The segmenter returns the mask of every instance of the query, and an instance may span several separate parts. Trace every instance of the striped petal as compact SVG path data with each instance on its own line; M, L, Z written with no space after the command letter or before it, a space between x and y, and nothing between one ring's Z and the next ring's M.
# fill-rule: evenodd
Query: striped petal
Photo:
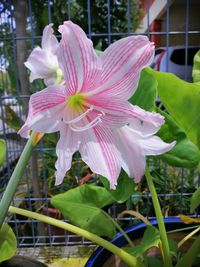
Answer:
M89 103L94 106L96 110L99 110L105 113L105 117L102 117L102 121L106 123L110 126L124 125L128 123L133 125L134 129L139 130L137 131L142 131L144 135L148 135L156 132L161 126L164 122L164 117L157 113L153 112L148 112L144 110L137 106L135 106L124 100L114 96L110 98L100 94L96 94L98 95L90 96Z
M121 160L120 155L114 143L113 133L108 129L103 127L97 126L92 129L82 132L82 140L80 148L80 152L83 160L90 168L93 172L101 175L106 177L110 182L110 188L114 189L117 184L117 179L119 175L121 168Z
M63 25L59 27L62 37L58 51L58 57L61 68L67 84L68 84L68 91L72 94L88 91L92 88L96 87L100 80L99 78L101 71L101 67L100 60L97 56L93 48L92 42L87 37L83 30L79 26L69 21L63 23Z
M27 119L25 123L19 131L18 133L22 136L26 138L28 137L29 130L33 130L35 131L47 133L54 132L59 130L59 122L63 114L63 109L64 111L65 105L66 92L64 86L49 86L49 87L41 91L34 94L30 97L29 104L29 111Z
M140 70L149 65L153 59L154 53L154 47L153 43L149 42L148 38L144 36L132 36L120 40L109 46L104 52L101 57L102 61L102 85L98 88L96 88L93 92L98 92L105 93L108 97L117 96L121 98L126 100L130 98L136 90L140 75Z
M135 178L136 182L139 182L144 174L145 170L145 156L150 155L160 155L171 150L174 146L176 142L173 142L169 144L162 141L159 137L155 136L145 136L132 128L127 126L126 126L118 130L115 136L116 138L116 143L119 150L121 154L122 160L122 166L129 176Z
M60 138L57 144L56 149L57 158L58 158L55 165L56 169L57 170L55 174L56 180L55 184L57 185L61 184L66 173L71 167L72 157L73 155L79 148L80 141L77 133L71 131L68 126L62 123L60 127Z
M125 126L126 127L123 127L117 132L116 137L116 143L119 150L121 154L122 162L122 168L125 170L129 177L134 177L135 181L138 182L140 181L143 175L144 175L146 162L145 161L145 155L144 155L139 143L138 144L138 139L135 139L135 137L130 130L129 127Z

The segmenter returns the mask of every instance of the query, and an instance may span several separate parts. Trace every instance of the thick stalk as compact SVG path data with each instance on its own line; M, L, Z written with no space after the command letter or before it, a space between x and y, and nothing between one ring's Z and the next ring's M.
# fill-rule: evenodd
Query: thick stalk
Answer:
M30 158L34 147L33 142L34 137L34 133L32 133L32 134L25 146L23 151L21 155L13 173L9 181L5 191L2 198L0 202L0 229L4 221L9 207L12 201L17 188L20 180L22 176Z
M166 232L165 225L163 220L163 216L162 214L160 205L155 187L153 182L152 177L147 167L146 170L145 174L148 185L152 198L154 208L158 224L162 245L164 260L164 266L167 267L171 267L172 265L171 257L170 252L167 235Z
M9 211L9 212L19 214L23 216L25 216L29 218L35 219L42 222L47 223L71 232L75 234L79 235L103 247L113 253L113 254L118 256L126 263L131 267L145 267L145 266L140 260L124 251L124 250L119 248L106 240L96 235L85 230L65 222L55 219L52 218L38 213L29 211L22 209L10 206Z

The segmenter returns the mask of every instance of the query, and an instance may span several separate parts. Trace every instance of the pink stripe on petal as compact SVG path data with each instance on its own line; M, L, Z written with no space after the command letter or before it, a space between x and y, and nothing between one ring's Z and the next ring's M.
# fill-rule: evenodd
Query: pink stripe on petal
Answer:
M59 27L59 31L61 32L62 36L58 53L59 60L66 82L69 86L68 90L74 94L75 93L88 91L92 88L98 84L101 71L101 65L100 60L97 56L93 48L92 42L88 39L86 35L80 27L76 25L69 21L63 23L63 25Z
M157 113L153 112L148 112L144 110L137 106L134 106L128 102L126 102L121 99L112 97L113 98L106 98L106 94L97 94L99 95L90 96L90 98L88 98L88 102L92 105L93 105L95 110L103 111L105 114L105 120L103 116L102 120L106 123L106 119L108 121L106 117L108 113L108 117L111 121L110 125L112 125L112 116L109 116L109 115L113 115L114 122L115 124L116 118L117 116L118 118L118 123L123 125L128 123L133 125L136 130L143 132L144 135L148 135L157 132L157 130L161 127L164 122L164 117ZM108 124L109 126L109 121Z
M94 94L100 92L105 92L109 96L117 96L121 98L126 100L132 96L137 87L138 82L141 69L142 69L150 64L153 58L154 54L154 48L153 44L149 42L147 37L143 36L137 36L135 37L130 37L124 38L116 42L107 48L101 57L102 61L102 85L91 92Z
M125 126L116 132L116 144L121 154L122 160L122 168L125 170L129 177L134 177L134 178L136 182L140 182L141 179L145 172L145 167L146 163L145 156L140 145L139 140L135 138L135 137L129 129L129 127Z
M64 102L65 102L66 96L67 98L65 87L63 86L49 86L49 87L31 95L29 103L29 115L34 115L44 110L51 108Z
M60 138L57 144L56 148L57 160L55 165L56 169L57 170L55 174L56 178L56 183L54 184L58 185L61 184L67 171L71 168L71 163L73 154L79 149L79 142L80 144L79 138L77 133L71 131L68 127L68 126L62 123L60 127Z
M101 126L97 126L93 128L82 133L82 143L80 147L80 151L83 161L86 162L92 171L98 174L105 176L110 182L110 187L114 189L117 184L117 179L119 175L121 168L121 159L118 151L115 146L112 132L108 129Z

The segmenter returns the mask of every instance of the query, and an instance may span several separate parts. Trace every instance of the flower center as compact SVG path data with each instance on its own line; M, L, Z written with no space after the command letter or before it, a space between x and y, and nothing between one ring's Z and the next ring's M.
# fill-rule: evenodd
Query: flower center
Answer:
M85 97L81 94L76 94L71 96L67 99L67 103L68 107L77 111L81 111L83 110L83 106L85 102Z

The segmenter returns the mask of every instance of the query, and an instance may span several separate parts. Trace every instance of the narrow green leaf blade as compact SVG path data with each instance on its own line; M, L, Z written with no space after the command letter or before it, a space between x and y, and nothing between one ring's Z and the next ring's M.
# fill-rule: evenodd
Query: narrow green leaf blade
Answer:
M0 166L4 163L6 155L6 144L4 140L2 139L0 139Z
M194 212L196 208L200 205L200 186L193 194L191 198L190 211L192 213Z
M4 223L0 231L0 262L2 262L9 259L15 255L17 247L17 243L15 235L13 231L9 225L5 223Z
M192 73L193 81L196 83L200 83L200 50L199 50L194 57L194 60L193 63L194 61Z
M24 122L10 106L7 105L5 106L4 117L1 117L0 115L0 119L4 120L4 121L7 125L13 129L18 131L23 124Z

